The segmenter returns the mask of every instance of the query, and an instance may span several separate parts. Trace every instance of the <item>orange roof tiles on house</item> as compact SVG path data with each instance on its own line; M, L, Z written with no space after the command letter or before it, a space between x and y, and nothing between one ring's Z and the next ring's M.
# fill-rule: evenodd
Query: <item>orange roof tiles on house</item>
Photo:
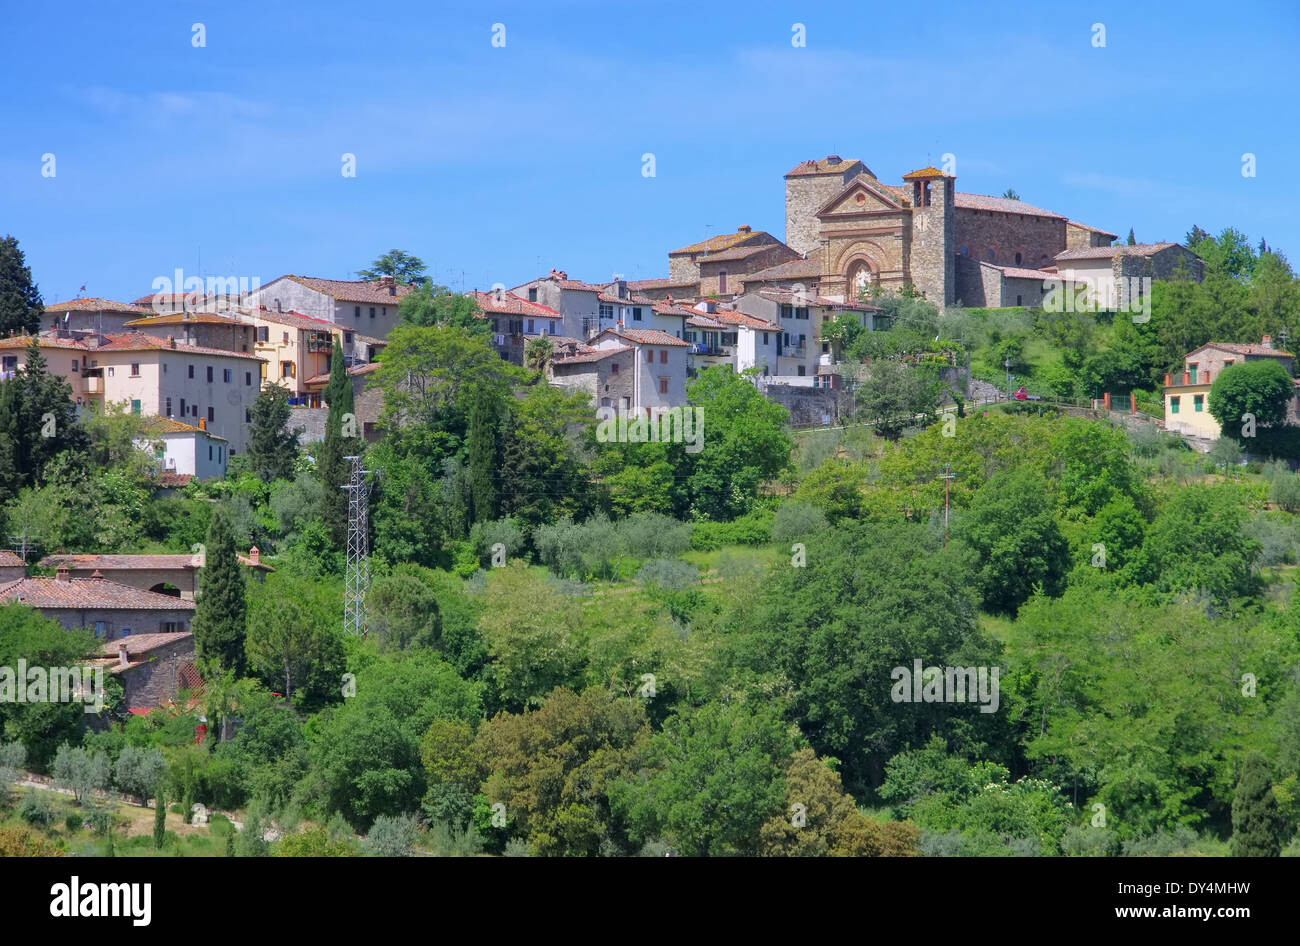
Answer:
M693 310L686 306L673 302L669 300L655 303L652 308L655 313L663 315L682 316L690 316L694 314Z
M1167 242L1150 244L1120 245L1104 247L1091 247L1072 250L1067 250L1057 254L1054 258L1059 261L1108 258L1118 255L1127 255L1148 256L1179 244Z
M148 433L156 435L185 434L201 433L215 440L225 441L228 439L213 433L205 428L196 427L173 419L159 416L146 416L143 422L143 427Z
M718 310L710 315L716 321L731 325L738 325L762 331L780 331L780 326L767 320L736 311Z
M910 172L902 176L902 180L915 180L953 177L931 166L927 167Z
M109 610L169 610L194 611L194 603L181 598L140 589L105 579L86 578L28 577L0 585L0 601L19 602L35 608L59 608Z
M14 552L9 550L0 549L0 567L23 567L24 563L21 557Z
M92 568L111 570L138 569L168 569L201 567L195 563L197 556L190 554L116 554L60 553L45 556L38 564L44 567L56 567L61 564L80 570ZM241 565L274 571L272 567L260 562L256 564L247 556L237 555L237 559Z
M802 161L783 176L787 177L832 173L843 173L856 162L852 160L845 160L837 155L829 155L825 159L813 160Z
M113 334L106 336L109 340L93 349L98 352L111 351L126 351L173 350L184 353L191 353L261 361L261 357L251 353L237 352L205 346L182 344L178 345L170 343L167 339L142 333L133 332L122 334Z
M587 363L595 362L625 352L632 352L636 349L632 346L616 346L600 349L584 346L587 350L579 351L575 354L552 360L551 365L561 365Z
M281 278L289 279L340 301L378 304L383 305L397 305L401 298L413 291L409 285L393 284L394 291L390 293L387 285L378 280L343 281L313 277L304 277L290 274Z
M1189 356L1205 348L1215 348L1239 354L1262 356L1271 356L1289 358L1295 357L1293 353L1274 348L1267 347L1259 344L1210 342L1194 350Z
M184 487L194 478L194 474L184 474L166 471L157 474L153 479L154 485L163 488L173 488Z
M697 288L699 284L698 280L681 281L670 278L656 278L626 282L628 288L634 291L639 290L650 290L684 288Z
M346 327L334 322L303 314L294 310L278 312L262 307L255 311L249 311L240 318L259 319L304 330L321 332L346 331Z
M763 231L754 231L747 226L729 234L721 234L676 250L670 251L669 256L689 254L711 254L727 250L737 245L762 236L771 236Z
M634 295L622 298L607 292L601 292L598 296L599 301L614 304L632 306L638 306L653 307L657 301L646 297Z
M474 299L482 312L486 314L498 314L536 318L558 319L562 316L554 309L541 303L531 302L509 291L501 293L499 297L495 292L472 291L466 294Z
M1087 231L1110 237L1115 240L1119 235L1101 229L1089 226L1073 220L1067 220L1067 225L1072 226Z
M797 292L791 289L773 287L759 289L758 294L765 297L809 307L844 309L849 309L857 311L880 311L879 307L859 302L842 302L818 295L806 292Z
M143 306L130 303L125 303L94 297L84 297L63 302L44 305L44 310L48 313L60 313L76 311L110 312L133 313L144 315L154 314L152 310Z
M610 328L601 332L595 337L598 339L605 335L610 334L625 338L642 345L675 346L689 347L689 343L683 341L658 329Z
M40 349L50 348L82 350L87 350L88 346L83 336L74 337L70 336L60 337L50 333L43 332L38 335L21 335L8 338L0 339L0 348L9 349L25 349L34 339Z
M716 321L705 314L696 314L687 319L686 324L691 327L709 329L725 330L728 326L721 322Z
M357 376L367 374L377 370L381 365L377 362L369 362L358 365L354 365L346 369L348 376ZM304 383L308 386L323 385L328 383L330 376L330 372L326 372L307 379Z
M985 195L957 192L954 197L954 204L957 209L963 209L1062 219L1061 215L1042 209L1014 199Z
M235 317L206 312L185 311L145 317L128 321L123 324L127 327L141 326L146 327L162 325L178 325L190 323L213 324L248 328L250 324Z
M1036 280L1042 280L1059 278L1057 273L1051 273L1036 269L1008 266L993 266L993 268L1002 270L1003 274L1008 278L1016 278Z

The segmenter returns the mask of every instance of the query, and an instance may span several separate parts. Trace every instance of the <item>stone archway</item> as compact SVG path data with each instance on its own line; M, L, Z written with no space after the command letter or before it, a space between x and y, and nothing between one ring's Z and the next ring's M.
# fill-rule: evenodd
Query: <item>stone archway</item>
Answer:
M859 301L862 291L869 291L871 286L878 282L878 278L869 261L861 258L851 260L847 268L845 279L845 295L846 301Z

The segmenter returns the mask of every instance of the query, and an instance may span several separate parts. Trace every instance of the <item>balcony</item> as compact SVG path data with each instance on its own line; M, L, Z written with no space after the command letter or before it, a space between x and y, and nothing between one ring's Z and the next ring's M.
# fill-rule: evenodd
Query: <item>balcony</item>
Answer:
M719 346L714 344L704 343L692 343L690 349L690 354L705 356L730 357L732 353L731 346Z
M104 396L104 383L102 374L103 368L86 368L81 375L80 393L84 396L99 397Z

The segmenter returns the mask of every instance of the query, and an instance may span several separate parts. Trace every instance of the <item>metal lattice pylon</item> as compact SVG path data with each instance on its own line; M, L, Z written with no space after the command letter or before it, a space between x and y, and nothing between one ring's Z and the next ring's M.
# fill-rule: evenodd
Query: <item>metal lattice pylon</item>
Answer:
M369 586L368 539L369 471L363 470L361 456L344 457L351 462L350 483L341 487L348 492L349 504L345 586L344 629L346 633L363 635L366 629L365 612L365 597Z

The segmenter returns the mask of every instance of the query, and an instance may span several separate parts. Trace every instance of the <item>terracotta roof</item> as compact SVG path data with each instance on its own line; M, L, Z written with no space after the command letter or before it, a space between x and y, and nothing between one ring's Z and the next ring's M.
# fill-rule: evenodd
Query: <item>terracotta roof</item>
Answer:
M1037 280L1043 280L1053 278L1059 278L1058 274L1035 269L1010 266L1000 266L984 263L996 269L1000 269L1007 278L1017 278Z
M689 316L693 314L693 310L686 306L666 300L662 302L658 302L653 305L653 311L658 314L664 315L683 316Z
M785 177L830 173L842 173L857 162L852 160L844 160L837 155L831 155L824 159L803 161L786 173Z
M0 567L20 567L24 565L23 561L17 553L9 550L0 549Z
M119 645L126 642L129 658L137 654L144 654L159 648L193 639L193 633L189 631L179 631L175 632L160 632L137 634L104 642L98 649L97 653L105 657L116 657L119 653Z
M1054 258L1059 261L1068 260L1111 258L1117 255L1126 255L1149 256L1179 244L1167 242L1150 244L1120 245L1105 247L1091 247L1074 250L1067 250L1057 254Z
M628 339L642 345L676 346L689 347L689 343L656 329L645 329L624 328L620 329L606 329L594 337L598 339L609 334Z
M720 322L731 325L739 325L763 331L781 331L780 326L769 321L740 312L720 310L711 314L714 320Z
M634 290L652 290L672 288L698 288L698 280L681 281L670 278L661 278L632 281L627 282L628 288Z
M737 246L733 248L711 253L704 257L700 262L712 262L742 260L758 253L783 245L779 243L772 243L768 244L746 245Z
M1091 232L1111 237L1113 239L1119 236L1113 233L1083 224L1077 221L1067 220L1067 225Z
M586 363L596 362L620 353L636 351L633 346L616 346L600 349L593 348L589 346L583 346L586 350L561 358L552 360L551 365L558 365Z
M211 432L206 429L180 422L173 419L159 416L151 416L146 418L143 424L144 428L150 433L158 435L201 433L215 440L227 441L227 439Z
M909 173L902 176L902 180L915 180L952 177L930 165L926 167Z
M377 370L381 365L377 362L368 362L363 364L350 366L346 370L347 374L351 376L357 376L367 374ZM313 386L319 384L323 385L328 383L330 376L330 372L326 372L307 379L304 383L308 386Z
M213 324L247 328L251 327L247 322L233 317L206 312L185 311L160 315L154 315L125 322L125 326L136 326L177 325L191 323Z
M607 303L629 306L634 306L653 307L657 301L644 297L635 295L623 298L602 291L598 296L599 301Z
M312 277L303 277L290 274L283 277L330 296L339 301L376 304L381 305L397 305L401 298L412 291L411 286L394 284L395 292L390 294L389 289L377 280L344 281ZM261 288L263 292L277 280L274 280Z
M744 282L801 278L816 278L821 276L821 263L815 259L797 259L766 268L744 276Z
M1215 348L1239 354L1292 358L1295 357L1292 353L1273 348L1269 348L1259 344L1229 343L1222 343L1210 342L1194 351L1199 351L1204 348Z
M193 611L195 606L193 602L100 578L71 578L64 580L48 577L20 579L0 586L0 601L19 602L35 608L64 608L106 610L170 610Z
M254 312L250 310L243 318L264 320L305 330L323 332L339 330L345 330L347 326L342 326L337 323L302 314L295 311L283 312L276 312L263 307Z
M670 251L669 256L688 254L710 254L717 253L762 236L771 236L763 231L755 231L747 229L728 234L721 234L676 250Z
M154 484L159 487L168 488L184 487L194 478L194 474L184 474L172 472L160 472L154 479Z
M85 297L67 301L45 305L44 310L48 313L60 313L72 311L94 311L132 313L143 315L149 315L154 314L152 310L143 306L94 297Z
M44 332L34 336L23 335L0 339L0 348L9 349L25 349L34 338L39 348L49 348L86 350L88 346L81 338L65 337L60 337Z
M1043 217L1058 219L1066 219L1059 215L1014 199L958 192L954 198L954 204L957 209L966 209Z
M826 297L805 292L797 292L791 289L772 287L756 290L759 295L783 301L799 302L808 307L848 309L859 311L879 311L879 307L857 302L839 302Z
M251 353L237 352L206 346L184 344L173 346L164 338L137 332L107 335L108 341L91 350L100 352L109 351L137 351L164 350L244 359L261 361L261 357Z
M548 306L527 300L509 291L503 292L499 299L494 292L472 291L466 294L474 299L481 311L486 314L501 314L537 318L561 318L560 313Z
M576 291L593 292L602 292L602 286L578 280L571 280L567 278L567 272L552 270L549 274L512 288L517 289L547 280L554 282L559 288Z
M108 554L63 553L47 555L37 563L44 567L55 567L63 563L74 569L81 570L94 568L112 570L139 569L155 569L162 570L200 567L195 563L196 556L191 554ZM272 567L263 563L254 566L250 558L240 555L236 556L240 564L274 572Z
M721 322L716 321L708 316L703 314L699 314L687 319L686 324L689 326L708 329L726 329L727 325Z

